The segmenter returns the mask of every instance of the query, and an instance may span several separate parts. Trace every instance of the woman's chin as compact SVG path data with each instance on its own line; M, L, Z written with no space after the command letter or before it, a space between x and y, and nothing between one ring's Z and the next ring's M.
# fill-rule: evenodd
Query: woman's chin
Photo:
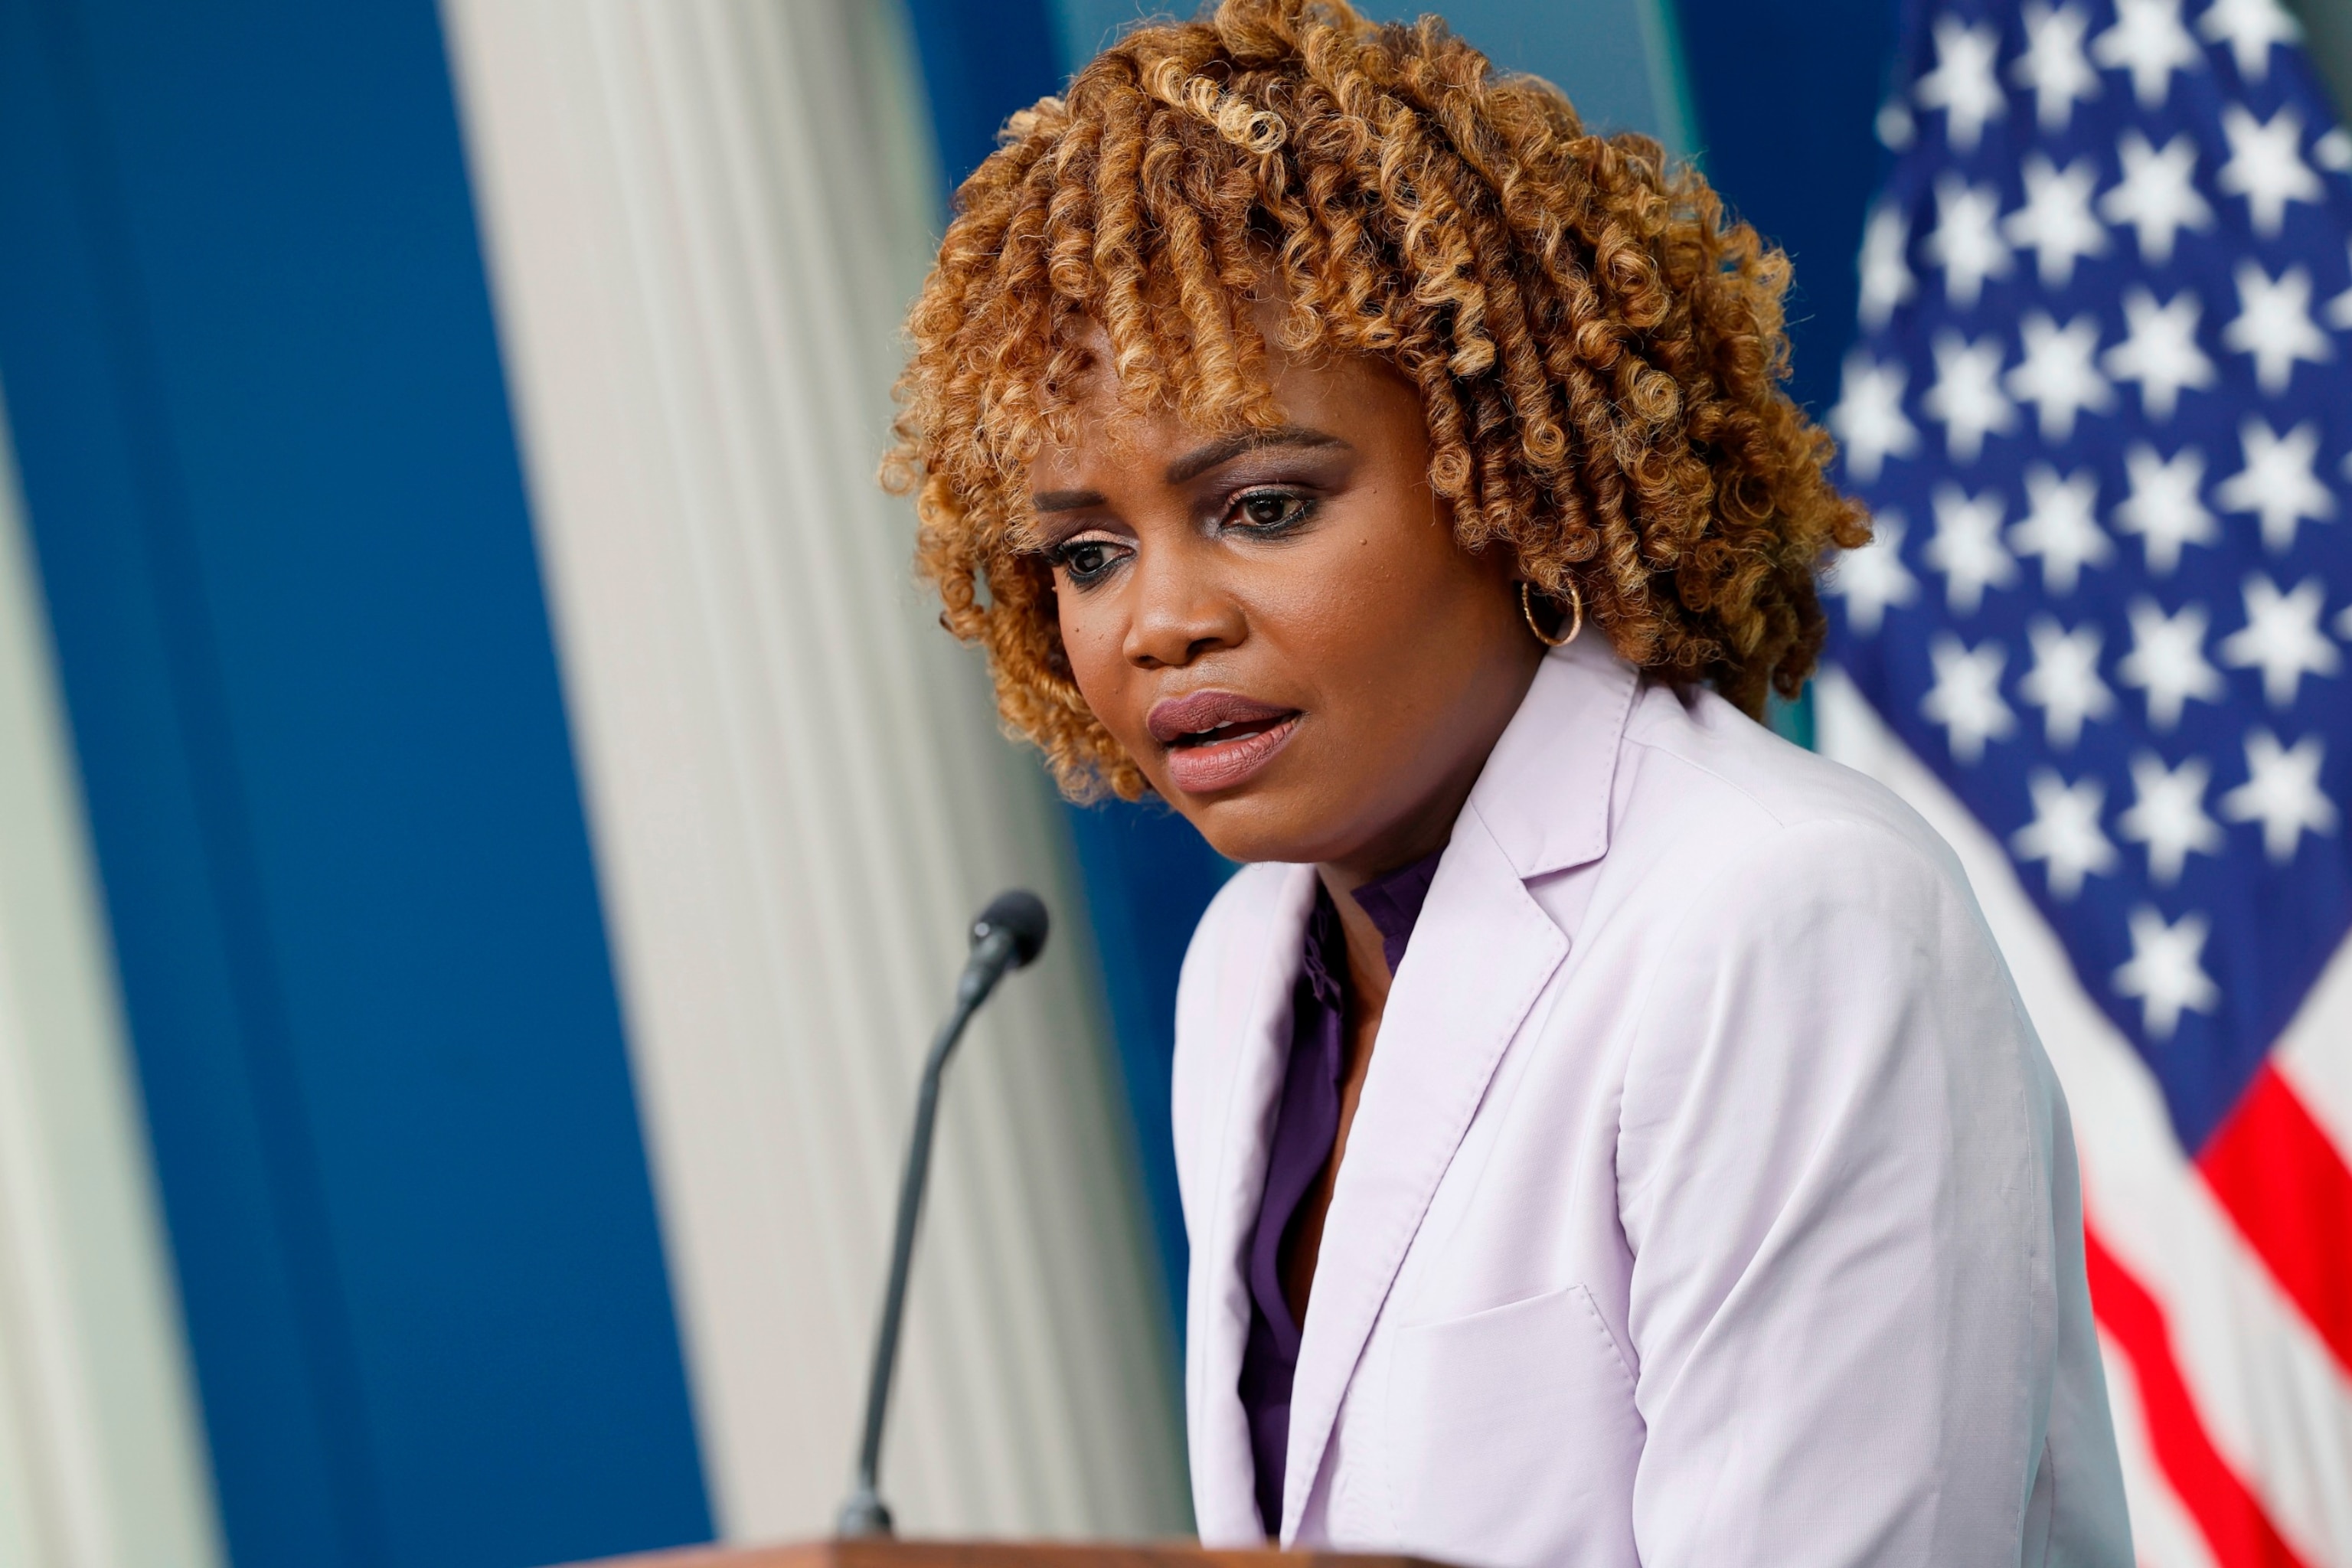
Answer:
M1332 835L1331 792L1314 789L1308 780L1282 779L1204 797L1171 796L1171 802L1218 854L1236 863L1318 863L1337 858L1345 848Z

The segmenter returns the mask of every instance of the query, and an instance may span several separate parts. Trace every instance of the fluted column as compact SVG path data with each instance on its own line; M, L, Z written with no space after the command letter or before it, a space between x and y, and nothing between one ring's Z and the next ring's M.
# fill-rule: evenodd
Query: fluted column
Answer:
M846 1480L895 1184L920 1053L964 952L964 921L1002 885L1036 886L1059 917L1048 959L1011 980L952 1068L884 1482L904 1526L917 1531L1134 1534L1181 1529L1186 1518L1162 1289L1152 1274L1075 875L1043 775L997 733L977 665L941 633L910 578L911 515L872 481L888 418L898 320L925 263L931 199L919 100L894 7L865 0L444 0L510 386L523 445L714 1501L733 1539L823 1530Z

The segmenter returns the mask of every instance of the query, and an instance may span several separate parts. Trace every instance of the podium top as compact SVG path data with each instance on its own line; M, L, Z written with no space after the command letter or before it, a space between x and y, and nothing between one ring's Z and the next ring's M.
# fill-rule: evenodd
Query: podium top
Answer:
M984 1542L870 1538L823 1541L762 1547L695 1548L606 1560L601 1568L1438 1568L1423 1560L1402 1556L1244 1550L1211 1550L1182 1542L1136 1544Z

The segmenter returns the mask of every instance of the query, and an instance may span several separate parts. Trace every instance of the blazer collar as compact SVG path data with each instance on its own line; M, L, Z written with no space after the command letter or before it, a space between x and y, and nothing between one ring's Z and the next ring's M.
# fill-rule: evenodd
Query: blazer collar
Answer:
M1305 926L1314 902L1317 873L1312 866L1286 866L1255 919L1229 928L1213 972L1234 977L1221 992L1214 1024L1216 1037L1235 1042L1214 1155L1213 1204L1195 1241L1188 1303L1188 1374L1195 1381L1187 1402L1193 1417L1189 1441L1197 1532L1211 1544L1253 1542L1265 1534L1255 1501L1254 1456L1237 1386L1252 1311L1244 1265L1268 1162L1273 1117L1287 1063L1294 984L1302 962Z
M1525 879L1599 858L1608 848L1610 800L1622 736L1640 679L1596 638L1548 656L1459 817L1389 997L1324 1233L1293 1388L1281 1541L1295 1542L1346 1388L1421 1221L1512 1039L1569 951L1569 940L1526 890ZM1225 1180L1244 1180L1253 1201L1265 1157L1261 1130L1255 1173L1229 1165ZM1240 1278L1229 1237L1220 1242L1219 1263ZM1305 900L1295 921L1276 923L1297 947ZM1246 1332L1245 1289L1239 1321Z
M1610 807L1622 740L1640 684L1638 672L1617 657L1603 638L1590 637L1548 654L1517 712L1497 742L1469 799L1467 809L1484 819L1512 867L1523 880L1598 859L1609 847Z

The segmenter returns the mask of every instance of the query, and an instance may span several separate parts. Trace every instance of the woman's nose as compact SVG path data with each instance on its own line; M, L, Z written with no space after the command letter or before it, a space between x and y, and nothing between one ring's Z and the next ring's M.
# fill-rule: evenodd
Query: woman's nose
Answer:
M1132 610L1122 651L1128 661L1139 668L1181 667L1213 649L1237 645L1242 640L1246 622L1240 606L1208 562L1181 546L1142 551L1134 564Z

